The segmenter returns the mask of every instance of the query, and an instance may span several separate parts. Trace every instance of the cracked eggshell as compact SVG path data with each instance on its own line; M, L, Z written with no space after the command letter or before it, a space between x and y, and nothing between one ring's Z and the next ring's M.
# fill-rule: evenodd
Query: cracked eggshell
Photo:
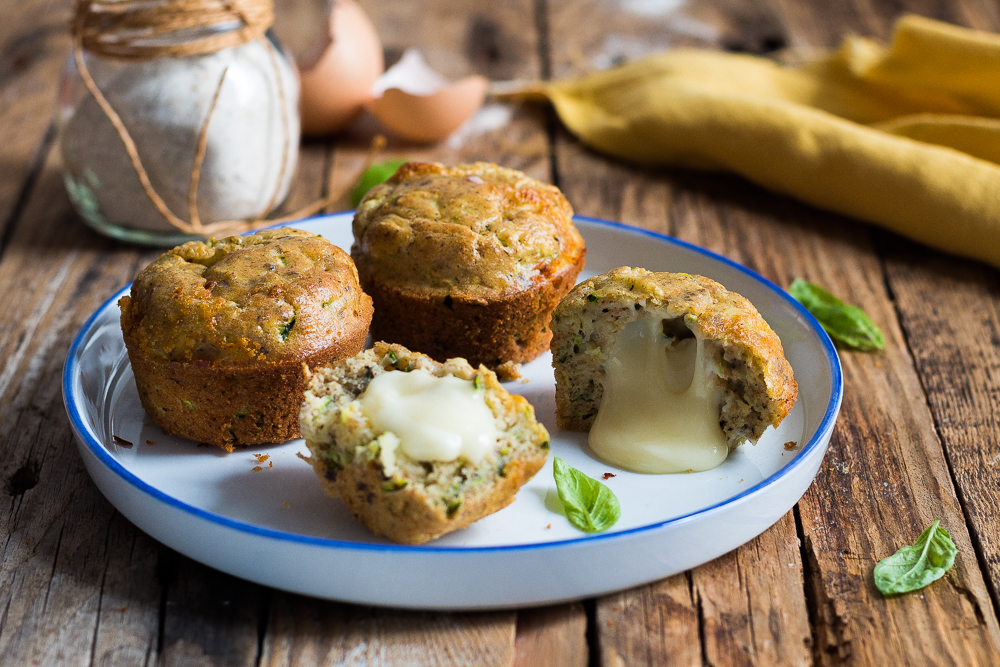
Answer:
M373 85L384 70L382 46L374 25L358 4L352 0L338 0L331 5L328 31L316 50L317 54L310 62L301 64L301 101L302 133L308 136L321 136L336 132L349 125L373 98Z
M401 138L420 143L441 141L457 129L481 107L486 97L489 82L484 76L471 76L452 83L428 67L418 52L410 50L406 52L401 60L384 74L375 85L375 98L369 105L372 113L385 127Z

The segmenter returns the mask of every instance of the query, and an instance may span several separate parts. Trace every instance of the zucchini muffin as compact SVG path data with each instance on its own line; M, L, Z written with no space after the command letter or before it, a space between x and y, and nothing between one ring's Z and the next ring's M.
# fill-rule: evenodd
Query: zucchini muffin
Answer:
M311 454L308 459L329 496L341 497L360 522L375 533L400 543L419 544L464 527L512 503L517 490L543 466L549 449L549 433L535 420L533 407L521 396L510 395L499 383L494 373L482 366L475 370L465 359L453 358L443 364L399 345L378 342L374 348L314 372L301 409L301 430Z
M372 296L376 310L372 326L372 338L399 343L442 361L456 356L495 369L503 364L529 362L547 348L552 335L548 327L553 308L572 287L585 261L584 241L572 222L572 208L558 189L513 170L486 163L445 166L434 163L406 163L385 183L372 189L358 207L353 224L355 241L351 249L364 290Z
M351 356L363 348L372 314L371 299L361 291L354 264L345 252L318 236L300 230L285 228L203 242L188 242L165 253L138 274L128 295L119 299L122 331L141 402L150 419L168 433L232 450L234 446L284 441L299 436L298 413L307 380L304 369Z
M790 411L797 397L797 387L779 339L748 300L706 277L686 274L655 273L639 268L622 267L580 283L554 311L552 349L556 383L556 416L559 427L590 432L591 449L607 460L641 472L677 472L710 468L722 462L729 451L747 440L755 443L769 425L777 426ZM679 451L660 457L652 441L669 430L684 430L675 437L682 451L689 439L709 442L702 454ZM594 439L603 418L614 431ZM609 442L624 431L622 447ZM608 387L614 388L615 399L605 397Z

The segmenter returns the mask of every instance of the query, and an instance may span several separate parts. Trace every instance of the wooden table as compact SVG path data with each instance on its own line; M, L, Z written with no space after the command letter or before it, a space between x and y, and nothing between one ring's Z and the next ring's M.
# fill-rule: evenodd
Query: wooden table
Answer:
M96 490L77 453L60 395L60 372L70 342L88 315L158 253L102 238L83 225L72 210L63 187L53 123L56 84L68 49L68 0L7 0L0 23L0 586L0 665L161 665L422 664L544 665L931 664L1000 664L1000 528L1000 276L995 269L927 249L875 228L762 190L736 177L631 167L586 150L543 107L506 107L509 119L435 146L389 145L386 155L455 162L489 159L559 184L579 214L603 217L677 236L732 258L784 286L800 275L863 307L885 331L888 345L882 354L842 353L846 386L843 407L822 471L793 511L752 542L704 566L636 589L555 607L486 613L421 613L357 607L284 593L221 574L157 543L126 521ZM407 47L420 47L432 65L451 77L478 71L495 80L564 76L670 46L694 45L750 52L833 47L847 30L888 39L894 18L904 9L987 30L1000 30L1000 6L992 0L901 1L714 0L559 0L364 2L393 60ZM960 552L953 570L920 593L885 600L874 588L873 564L913 538L936 518L951 532ZM305 145L289 209L351 182L362 163L375 126L363 120L341 137ZM319 0L278 0L278 33L297 49L312 36Z

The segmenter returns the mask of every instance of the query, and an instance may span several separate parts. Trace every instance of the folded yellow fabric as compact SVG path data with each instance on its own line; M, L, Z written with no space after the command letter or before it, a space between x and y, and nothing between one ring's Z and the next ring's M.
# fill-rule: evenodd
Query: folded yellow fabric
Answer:
M783 66L762 58L711 51L679 50L658 54L615 69L542 85L535 90L550 99L567 127L594 148L633 162L735 172L761 185L825 208L873 222L927 244L1000 267L1000 36L961 28L912 15L898 21L892 46L888 49L859 36L847 38L840 49L822 60L798 67Z

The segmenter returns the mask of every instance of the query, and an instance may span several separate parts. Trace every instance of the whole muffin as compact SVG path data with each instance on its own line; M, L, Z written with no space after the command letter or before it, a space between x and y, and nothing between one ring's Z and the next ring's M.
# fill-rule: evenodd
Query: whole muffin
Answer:
M318 236L300 230L285 228L203 242L189 242L170 250L142 270L133 283L130 294L120 299L122 331L141 401L149 417L166 432L233 451L233 446L283 441L299 436L298 414L306 383L306 368L354 355L363 348L372 314L371 299L361 290L353 262L345 252Z
M572 287L585 261L584 241L572 222L572 208L558 189L513 170L486 163L445 166L434 163L406 163L385 183L372 189L358 207L353 224L355 241L351 249L364 290L372 296L376 309L371 331L374 339L396 342L440 360L458 356L494 369L503 364L529 362L547 348L552 335L548 326L553 308Z
M659 397L681 396L696 382L706 386L693 388L706 398L706 428L715 429L722 444L721 457L746 440L756 442L768 426L777 426L790 411L797 397L797 385L778 337L748 300L711 279L691 274L655 273L639 268L622 267L580 283L560 304L554 312L552 349L556 383L556 419L561 428L589 432L604 407L605 385L621 375L612 365L635 372L640 391L629 403L637 408L646 400L659 403L661 411L669 408ZM651 393L662 378L655 375L672 353L682 355L674 358L680 365L676 377L665 378L663 395ZM620 347L624 343L642 348L638 365L630 366L629 350Z
M549 450L549 437L545 428L535 420L533 408L523 397L509 394L485 366L474 370L464 359L454 358L442 364L402 346L377 342L373 349L315 371L301 409L301 429L311 454L309 460L329 496L341 497L360 522L376 533L401 543L422 543L463 527L510 504L519 488L543 466ZM389 402L377 406L401 414L399 432L377 427L379 414L365 411L374 383L424 373L427 377L416 379L422 392L439 379L459 386L459 394L435 395L434 401L452 399L427 410L424 402L414 407L388 390ZM474 456L463 450L441 460L419 456L422 447L407 437L419 439L422 427L439 443L456 437L469 422L469 415L462 409L474 407L477 400L493 435L479 444ZM426 425L408 415L414 410L447 415L447 428L431 419Z

